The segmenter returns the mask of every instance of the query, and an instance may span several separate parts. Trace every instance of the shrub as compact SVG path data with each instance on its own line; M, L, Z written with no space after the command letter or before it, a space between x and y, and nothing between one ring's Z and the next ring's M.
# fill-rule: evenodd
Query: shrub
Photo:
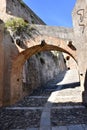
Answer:
M28 26L28 22L27 24L22 18L14 18L16 19L11 19L6 22L5 25L6 29L10 28L14 31L20 30L18 31L23 31L25 27L26 28Z

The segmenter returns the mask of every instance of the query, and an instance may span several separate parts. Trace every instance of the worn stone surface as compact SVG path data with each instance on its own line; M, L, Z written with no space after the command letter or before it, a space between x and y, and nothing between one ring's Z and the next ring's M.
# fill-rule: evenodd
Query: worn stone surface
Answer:
M77 0L77 1L72 14L73 18L74 33L75 35L75 43L74 43L77 49L78 57L78 61L79 65L78 63L80 70L80 74L83 74L84 76L86 69L87 66L85 57L87 57L87 53L86 49L87 51L86 40L86 30L87 32L86 27L87 26L86 23L87 23L86 18L86 12L87 8L86 7L87 5L86 0L82 1L81 0Z
M4 24L3 21L0 21L0 61L1 59L0 64L0 106L2 106L3 102L2 104L3 100L3 81L4 71L3 73L4 69L4 54L3 41L3 28Z
M28 92L28 94L30 90L31 91L36 88L42 86L43 86L50 80L51 80L59 74L57 73L59 73L65 70L66 68L65 63L64 65L64 60L62 54L63 53L58 52L53 52L57 55L53 54L54 53L52 52L43 52L45 53L39 52L41 53L38 53L30 58L31 59L27 60L26 67L24 69L24 74L26 75L23 75L25 79L24 81L23 79L23 83L25 83L24 88L25 92Z

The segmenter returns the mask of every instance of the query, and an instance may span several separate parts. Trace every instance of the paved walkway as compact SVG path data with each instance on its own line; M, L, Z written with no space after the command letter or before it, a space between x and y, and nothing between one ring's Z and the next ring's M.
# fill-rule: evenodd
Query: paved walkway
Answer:
M65 73L65 72L54 80L49 82L44 90L37 90L30 96L26 97L20 102L19 102L13 106L4 108L5 109L1 109L0 124L0 130L87 130L87 117L86 112L87 114L87 110L82 104L82 94L81 87L79 87L79 81L78 72L75 70L70 70ZM64 77L62 76L65 75ZM60 79L62 78L63 80ZM56 81L61 81L59 82Z
M51 120L49 119L51 119L50 115L52 107L53 109L52 104L55 103L59 103L59 102L63 103L72 101L73 102L82 102L81 93L81 88L78 88L78 86L74 86L77 87L73 89L75 90L72 90L72 88L67 89L63 89L63 91L62 89L66 83L70 88L70 85L68 84L74 83L72 84L80 82L79 81L78 72L75 70L71 71L73 70L69 70L65 75L65 76L61 82L57 83L58 87L55 91L51 93L50 98L49 96L48 101L45 106L41 117L40 128L40 130L85 130L83 129L87 127L86 126L82 124L83 125L77 125L79 124L75 125L60 126L52 127L51 124ZM80 105L82 106L77 106L78 105L74 106L57 106L56 110L57 109L72 109L76 107L77 108L84 108L84 106ZM73 82L72 80L73 78ZM61 91L59 91L60 89ZM73 95L72 93L73 92Z

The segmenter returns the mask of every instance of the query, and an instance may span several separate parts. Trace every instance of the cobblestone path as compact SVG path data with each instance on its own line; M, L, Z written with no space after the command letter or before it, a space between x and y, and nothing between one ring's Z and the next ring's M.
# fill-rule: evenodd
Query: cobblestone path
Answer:
M87 108L85 108L82 104L82 93L81 88L79 82L78 72L75 70L69 70L65 72L64 72L57 77L53 80L47 83L43 88L39 88L32 93L31 95L24 97L25 98L12 106L4 107L5 108L0 108L0 130L87 130Z

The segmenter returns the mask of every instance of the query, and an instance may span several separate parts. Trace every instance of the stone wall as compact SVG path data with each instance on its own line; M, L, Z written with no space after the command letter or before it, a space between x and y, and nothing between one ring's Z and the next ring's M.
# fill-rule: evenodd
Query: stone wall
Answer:
M77 0L77 1L72 14L73 18L74 35L75 41L75 45L77 49L78 64L80 76L81 84L83 92L84 90L83 97L83 101L87 106L87 0Z
M4 32L3 46L4 50L4 69L3 74L4 78L3 85L3 104L8 105L10 101L11 90L12 92L10 85L10 79L12 66L13 58L14 60L17 54L18 56L18 50L14 43L13 43L10 35L9 32L5 31Z
M77 2L75 6L72 14L73 18L74 33L75 43L75 45L77 49L79 64L78 62L80 70L80 74L86 73L85 72L85 71L87 67L86 61L87 51L86 52L87 48L86 44L87 40L87 35L86 37L87 33L87 20L86 15L87 15L86 13L87 9L87 5L86 0L80 1L82 0L77 0Z
M4 24L3 21L0 20L0 106L2 106L3 102L3 83L4 69L4 53L3 40L4 34L3 36L4 32L3 34L3 28Z
M27 61L23 70L23 86L24 84L23 88L24 92L30 93L32 90L38 87L42 87L50 80L57 76L58 74L66 69L66 66L64 62L63 56L61 52L53 51L49 52L50 51L46 52L40 52L33 56L28 60Z
M25 21L30 23L31 25L31 23L34 24L45 24L31 9L21 0L0 0L0 6L1 4L0 9L0 17L3 21L7 21L7 20L12 18L19 17L23 18Z

